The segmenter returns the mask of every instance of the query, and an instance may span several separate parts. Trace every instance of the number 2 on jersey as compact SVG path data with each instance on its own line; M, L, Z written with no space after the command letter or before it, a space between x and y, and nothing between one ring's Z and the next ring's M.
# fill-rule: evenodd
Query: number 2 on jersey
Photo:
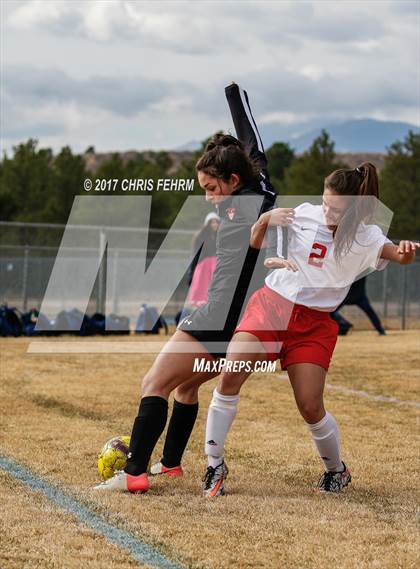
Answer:
M322 268L323 264L323 259L325 258L327 251L327 247L320 243L314 242L312 246L312 250L309 256L308 263L309 264L317 267Z

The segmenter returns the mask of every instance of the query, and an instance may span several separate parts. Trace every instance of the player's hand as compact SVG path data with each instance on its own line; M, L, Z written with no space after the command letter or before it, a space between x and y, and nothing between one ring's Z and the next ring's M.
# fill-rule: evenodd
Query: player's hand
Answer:
M269 226L287 226L293 223L295 215L294 208L277 208L272 210L271 210L266 213Z
M290 270L294 272L298 272L298 267L293 261L276 257L268 258L264 261L264 266L269 269L286 268L284 269Z
M401 240L399 244L398 249L398 253L400 254L411 253L416 251L416 249L420 248L420 243L407 240Z
M399 258L399 262L402 264L409 264L413 262L415 258L417 248L420 248L420 243L407 240L401 240L398 246L397 251Z

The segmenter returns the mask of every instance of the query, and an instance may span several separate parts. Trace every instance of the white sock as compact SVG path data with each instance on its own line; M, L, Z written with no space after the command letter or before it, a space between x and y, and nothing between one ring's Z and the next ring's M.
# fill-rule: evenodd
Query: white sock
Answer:
M318 423L312 424L306 423L311 434L320 456L324 463L327 471L331 471L338 472L343 470L343 466L340 454L340 441L338 427L334 418L328 411L326 414Z
M223 462L225 441L231 426L235 418L240 397L239 394L235 395L222 395L215 388L212 400L209 407L206 426L206 435L205 452L208 456L208 464L214 468Z

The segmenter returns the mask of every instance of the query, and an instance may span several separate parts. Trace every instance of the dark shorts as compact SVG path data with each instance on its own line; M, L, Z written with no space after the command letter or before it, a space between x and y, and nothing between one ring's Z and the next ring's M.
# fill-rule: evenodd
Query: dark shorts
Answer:
M241 306L233 306L230 308L222 304L210 301L195 310L189 315L182 319L177 328L187 333L201 343L206 350L215 358L225 357L229 343L233 336L241 313Z

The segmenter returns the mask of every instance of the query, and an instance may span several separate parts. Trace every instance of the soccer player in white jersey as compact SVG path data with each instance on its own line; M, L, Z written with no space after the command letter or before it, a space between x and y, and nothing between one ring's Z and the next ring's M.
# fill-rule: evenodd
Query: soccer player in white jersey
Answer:
M389 261L405 264L411 263L420 244L404 240L397 246L387 239L378 226L369 224L378 196L378 179L375 166L366 161L356 169L337 169L325 179L322 205L302 204L295 208L292 224L287 210L275 209L262 215L253 227L250 244L256 248L264 248L264 237L268 226L289 225L288 258L277 257L266 260L266 266L275 269L265 280L265 286L253 294L228 349L228 361L215 389L208 413L206 433L206 453L208 457L208 466L204 479L204 496L213 497L224 493L224 482L228 472L224 459L224 443L237 411L240 387L249 375L249 371L235 372L229 370L229 362L280 359L282 368L287 371L294 393L297 406L306 424L326 468L317 485L320 492L339 492L351 482L351 475L341 457L339 434L336 420L324 407L323 394L326 375L336 342L338 326L329 315L344 299L352 282L368 270L384 268Z

